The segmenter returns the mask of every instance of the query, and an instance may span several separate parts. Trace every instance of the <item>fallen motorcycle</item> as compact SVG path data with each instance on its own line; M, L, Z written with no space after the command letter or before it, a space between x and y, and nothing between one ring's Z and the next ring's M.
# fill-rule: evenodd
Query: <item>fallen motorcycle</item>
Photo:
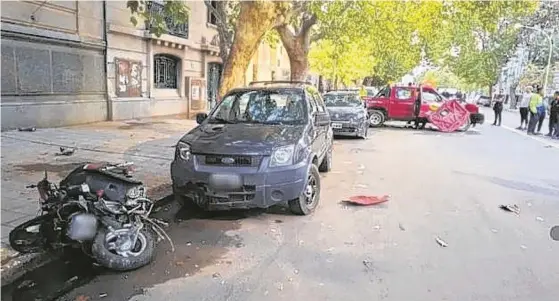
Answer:
M41 215L18 226L10 232L9 239L11 247L21 253L33 253L70 247L79 247L103 266L110 269L122 271L133 270L148 264L153 260L157 235L161 238L169 238L159 224L164 223L148 217L155 204L147 197L145 185L131 175L133 163L121 164L84 164L75 169L57 186L48 180L48 174L36 185L31 185L27 188L38 188L40 200Z

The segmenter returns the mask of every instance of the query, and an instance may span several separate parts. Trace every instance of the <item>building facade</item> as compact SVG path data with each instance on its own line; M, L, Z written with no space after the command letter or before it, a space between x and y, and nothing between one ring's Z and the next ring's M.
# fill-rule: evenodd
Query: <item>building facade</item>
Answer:
M107 120L107 106L104 50L106 45L103 27L103 6L101 2L89 1L1 1L1 8L1 109L2 129L29 126L47 127Z
M191 11L188 23L177 25L168 19L168 32L158 37L149 32L150 24L139 22L134 26L130 21L130 13L125 1L28 1L24 2L2 2L2 129L24 126L49 127L108 120L119 120L177 114L185 114L191 118L198 112L207 110L216 98L222 69L214 18L208 10L203 1L184 1ZM253 58L245 76L245 83L256 80L289 79L289 60L282 46L263 43ZM150 1L148 7L151 14L163 14L163 1Z

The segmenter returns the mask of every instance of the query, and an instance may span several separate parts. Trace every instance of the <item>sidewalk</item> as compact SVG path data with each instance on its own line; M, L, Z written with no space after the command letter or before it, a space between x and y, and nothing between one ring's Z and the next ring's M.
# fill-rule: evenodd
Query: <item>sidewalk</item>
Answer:
M8 236L11 229L28 219L36 216L38 209L38 197L36 189L25 189L26 185L35 184L42 179L45 170L49 172L49 178L57 182L80 163L102 161L116 162L131 161L135 163L135 175L147 185L150 198L158 200L172 194L169 171L169 167L174 155L174 145L186 132L195 126L195 121L187 119L183 116L146 119L121 122L107 122L60 128L38 129L34 132L7 131L1 133L1 165L2 169L1 200L1 223L2 263L10 256L4 247L8 244ZM77 151L71 156L56 156L61 147L75 147Z

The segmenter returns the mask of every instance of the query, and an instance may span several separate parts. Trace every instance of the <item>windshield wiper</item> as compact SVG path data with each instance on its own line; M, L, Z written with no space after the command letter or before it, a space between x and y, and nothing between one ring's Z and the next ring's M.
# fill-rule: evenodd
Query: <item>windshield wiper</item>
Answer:
M224 119L225 118L215 117L209 120L210 123L220 123L233 124L237 123L237 121Z

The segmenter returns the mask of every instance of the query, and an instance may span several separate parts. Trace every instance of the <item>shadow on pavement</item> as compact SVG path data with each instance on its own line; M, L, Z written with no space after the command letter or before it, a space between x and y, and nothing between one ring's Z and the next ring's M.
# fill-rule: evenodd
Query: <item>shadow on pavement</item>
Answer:
M555 188L553 188L517 181L504 179L498 177L486 176L458 171L453 171L453 173L464 176L474 177L483 179L497 185L507 188L511 189L539 194L552 197L559 197L559 189L555 189L558 186L554 186Z

